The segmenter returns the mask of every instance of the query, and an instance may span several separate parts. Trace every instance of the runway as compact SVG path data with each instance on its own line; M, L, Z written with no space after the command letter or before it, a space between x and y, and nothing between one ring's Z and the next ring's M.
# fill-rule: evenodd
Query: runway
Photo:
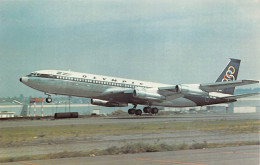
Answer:
M259 154L260 146L256 145L252 146L244 146L232 147L209 149L192 150L174 151L167 152L149 153L134 154L105 156L87 157L71 158L57 159L43 160L27 161L23 161L11 163L7 163L10 165L43 165L56 164L69 165L74 164L81 165L85 164L92 165L128 165L164 165L168 164L185 165L239 165L243 165L247 164L254 165L259 165L260 161L259 159L260 153Z
M143 123L166 122L184 122L203 121L207 121L230 120L240 120L255 119L259 120L260 118L260 114L258 113L249 113L247 114L183 114L179 115L159 116L135 116L111 117L90 117L86 118L68 119L60 119L56 120L44 119L40 120L38 119L14 120L0 120L0 128L18 127L39 126L51 126L64 125L68 125L75 124L73 125L90 124L120 124L135 123L133 122L139 123Z
M73 119L66 119L52 120L48 119L38 120L4 120L0 121L0 131L6 132L10 130L13 135L14 139L9 142L10 136L7 134L1 137L2 142L0 148L1 158L6 157L16 157L42 155L67 151L72 152L88 152L96 149L103 150L113 146L121 147L127 144L139 143L158 144L162 143L169 144L184 144L191 145L197 143L222 144L254 142L259 142L259 114L181 114L183 115L165 116L137 116L115 117L97 117ZM78 158L69 158L67 163L66 159L49 160L39 161L24 161L35 165L48 164L82 164L89 162L88 164L153 164L174 164L174 162L183 162L187 164L193 163L202 164L222 164L226 161L229 162L234 158L233 162L245 156L241 161L250 161L246 164L252 164L251 161L255 163L257 158L249 156L255 156L259 157L259 146L240 147L198 150L190 150L169 152L151 153L128 155L105 156ZM225 152L234 152L235 150L236 154L230 154L230 158L223 159L219 158ZM246 124L239 125L224 126L223 123L229 124L234 122L238 124L242 122ZM202 122L206 126L200 127L199 125L193 128L194 124ZM210 127L211 123L218 124ZM246 123L255 122L255 125ZM180 125L184 127L177 128L176 126ZM218 126L221 123L224 127ZM57 135L53 132L60 132ZM18 134L13 134L16 130ZM215 163L218 161L223 161L220 163ZM35 133L31 134L30 130ZM21 162L16 163L21 164Z

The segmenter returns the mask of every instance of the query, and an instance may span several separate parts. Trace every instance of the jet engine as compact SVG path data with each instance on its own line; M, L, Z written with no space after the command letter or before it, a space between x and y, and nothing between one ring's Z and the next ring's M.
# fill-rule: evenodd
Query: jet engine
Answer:
M164 100L166 99L165 96L158 94L157 91L158 89L147 90L143 89L135 89L133 92L133 97L136 98L150 100Z
M185 94L196 95L208 95L208 92L206 92L200 89L200 85L198 84L182 84L180 85L176 85L175 89L176 91L176 92Z
M128 105L129 104L125 103L112 102L104 100L96 99L91 99L91 103L92 105L96 105L108 107L127 107Z

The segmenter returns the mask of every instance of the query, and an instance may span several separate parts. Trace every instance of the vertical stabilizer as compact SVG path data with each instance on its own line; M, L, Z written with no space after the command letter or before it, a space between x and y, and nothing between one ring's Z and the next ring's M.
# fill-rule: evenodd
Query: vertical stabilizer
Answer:
M237 59L233 59L231 58L229 63L220 75L216 81L216 82L220 82L231 81L237 80L238 73L241 60ZM227 88L223 90L222 89L222 93L230 94L234 94L235 87L230 87L232 88Z

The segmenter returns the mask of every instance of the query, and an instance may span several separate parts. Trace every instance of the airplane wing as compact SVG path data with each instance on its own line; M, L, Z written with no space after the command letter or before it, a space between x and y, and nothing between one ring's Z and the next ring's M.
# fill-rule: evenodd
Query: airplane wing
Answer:
M257 83L259 83L259 81L253 80L236 80L236 81L220 82L213 83L203 84L200 85L200 89L204 91L211 92L216 92L223 89L233 87L245 85Z
M158 91L142 91L148 93L143 93L146 95L145 98L140 98L144 100L144 101L150 98L149 97L150 93L152 96L150 97L159 97L161 94L162 98L165 97L165 100L173 100L177 98L182 97L185 95L176 91L176 86L170 86L168 87L162 87L158 88ZM130 95L131 98L137 89L128 89L114 88L110 88L104 92L100 98L105 100L112 99L119 101L126 99L126 102ZM159 98L158 100L160 100ZM155 101L154 99L153 101Z
M127 104L129 100L129 96L133 95L134 89L130 89L114 88L110 88L106 90L100 95L100 96L94 99L91 99L91 104L104 106L109 107L122 107L127 106Z

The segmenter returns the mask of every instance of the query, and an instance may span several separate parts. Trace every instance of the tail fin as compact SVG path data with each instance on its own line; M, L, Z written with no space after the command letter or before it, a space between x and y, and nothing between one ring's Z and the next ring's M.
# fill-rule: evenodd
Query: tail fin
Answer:
M232 81L237 80L238 73L241 60L237 59L233 59L231 58L229 63L220 75L216 81L217 82ZM222 93L230 94L234 94L235 87L230 87L232 88L227 88L222 90Z

